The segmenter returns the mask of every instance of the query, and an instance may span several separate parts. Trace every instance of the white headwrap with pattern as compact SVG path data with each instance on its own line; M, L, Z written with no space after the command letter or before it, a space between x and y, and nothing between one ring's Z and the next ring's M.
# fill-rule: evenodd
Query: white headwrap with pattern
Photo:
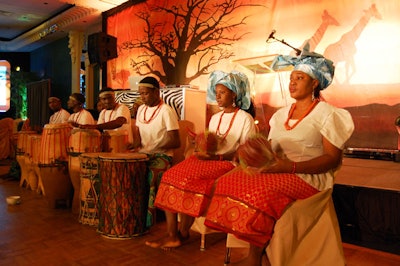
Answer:
M215 88L218 83L223 85L236 94L236 106L243 110L248 110L250 106L250 90L249 81L246 75L238 71L234 70L228 73L222 71L216 70L211 73L209 79L208 83L207 96L207 103L216 103L216 90Z

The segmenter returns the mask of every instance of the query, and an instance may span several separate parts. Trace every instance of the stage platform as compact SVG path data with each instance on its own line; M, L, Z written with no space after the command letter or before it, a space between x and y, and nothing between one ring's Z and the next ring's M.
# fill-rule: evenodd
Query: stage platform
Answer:
M343 241L348 243L393 253L400 254L400 163L395 161L370 159L361 159L344 157L342 166L336 178L333 193L333 198L340 226Z
M366 159L361 159L344 157L342 166L337 175L335 180L335 184L338 184L363 187L380 189L396 191L400 191L400 162L386 160Z

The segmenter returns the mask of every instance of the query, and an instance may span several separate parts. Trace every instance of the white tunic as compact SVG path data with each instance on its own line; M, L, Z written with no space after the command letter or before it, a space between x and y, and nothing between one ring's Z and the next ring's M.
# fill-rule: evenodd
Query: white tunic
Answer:
M126 123L121 126L121 127L114 129L113 128L114 131L125 130L128 132L128 139L129 143L133 143L133 136L131 126L131 119L130 112L129 108L125 105L123 104L117 103L114 109L110 110L104 109L100 112L99 117L97 124L101 124L115 120L119 117L123 117L126 119ZM107 131L109 130L104 130Z
M335 107L325 102L319 102L316 106L296 127L291 130L286 130L284 124L287 119L289 111L291 106L287 106L280 109L271 117L270 124L271 129L269 133L269 137L273 150L281 149L288 158L293 161L298 162L309 160L319 156L323 154L323 147L322 138L325 137L328 141L339 149L343 149L346 141L349 139L354 129L354 124L351 115L347 110ZM327 189L333 186L333 174L335 169L332 169L326 173L314 174L304 174L298 173L297 175L314 187L319 190ZM294 124L297 120L291 120L290 125Z
M138 151L150 154L157 153L162 153L172 157L174 151L171 149L167 150L159 147L161 142L162 142L168 131L179 130L178 118L176 114L171 107L164 103L158 110L158 106L149 107L143 104L138 109L136 120L136 125L139 129L141 140L142 148Z
M239 146L245 142L248 137L256 133L255 127L254 120L250 114L240 109L237 114L228 133L224 142L218 148L217 154L228 154L236 151ZM209 127L210 132L216 133L221 116L223 114L219 130L219 132L223 134L227 132L232 119L234 115L234 112L230 113L224 113L224 115L222 111L213 115L210 120Z

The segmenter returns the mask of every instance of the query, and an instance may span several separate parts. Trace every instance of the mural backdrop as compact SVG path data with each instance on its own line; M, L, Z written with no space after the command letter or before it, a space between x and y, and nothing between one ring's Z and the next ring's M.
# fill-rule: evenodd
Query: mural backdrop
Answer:
M209 72L217 69L228 71L235 69L246 73L252 82L252 92L257 109L257 117L261 130L268 131L268 121L273 112L279 107L293 103L287 91L289 71L273 72L268 66L276 54L293 54L307 46L310 50L322 54L333 61L336 67L335 78L332 84L323 94L323 98L334 105L345 108L351 112L355 121L356 130L347 147L398 150L398 134L394 122L400 114L400 20L397 16L400 12L400 0L377 1L357 0L340 0L336 1L324 0L241 0L176 0L170 1L150 0L133 2L130 6L113 10L105 15L107 33L116 37L118 41L118 57L107 62L107 86L117 89L133 89L140 78L146 75L155 75L166 85L192 84L205 91Z

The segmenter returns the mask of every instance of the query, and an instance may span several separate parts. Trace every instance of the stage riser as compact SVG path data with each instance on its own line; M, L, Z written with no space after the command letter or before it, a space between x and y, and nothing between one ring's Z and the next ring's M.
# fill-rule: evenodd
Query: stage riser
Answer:
M393 253L400 255L400 217L399 213L400 207L400 192L395 191L369 188L336 184L333 191L333 199L338 218L343 241L348 243L355 244L366 247Z

